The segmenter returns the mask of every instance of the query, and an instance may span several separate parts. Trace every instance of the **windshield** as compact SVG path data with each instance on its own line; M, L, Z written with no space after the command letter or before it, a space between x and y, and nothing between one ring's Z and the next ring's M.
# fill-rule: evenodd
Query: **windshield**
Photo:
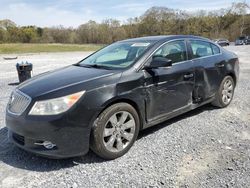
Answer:
M78 64L81 66L89 66L98 67L117 68L124 68L128 67L136 61L138 57L140 57L150 45L150 43L146 42L118 42L120 43L115 43L108 46L104 48L83 60Z
M246 38L244 37L239 37L238 40L244 40Z

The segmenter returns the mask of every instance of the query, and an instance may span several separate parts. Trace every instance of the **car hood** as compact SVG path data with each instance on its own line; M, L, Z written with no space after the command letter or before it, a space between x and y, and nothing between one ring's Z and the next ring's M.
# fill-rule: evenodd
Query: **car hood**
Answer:
M115 70L99 69L95 68L91 68L76 66L72 65L72 66L65 67L54 71L44 73L34 77L26 81L17 87L20 91L24 93L33 98L49 94L55 93L55 92L63 94L66 89L66 94L97 88L104 84L107 85L114 83L121 75L121 71Z

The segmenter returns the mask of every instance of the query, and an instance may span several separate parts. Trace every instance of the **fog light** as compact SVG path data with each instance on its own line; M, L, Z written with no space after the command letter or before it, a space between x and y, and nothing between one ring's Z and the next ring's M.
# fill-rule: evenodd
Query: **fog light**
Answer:
M36 145L43 146L47 149L54 149L52 148L56 147L56 145L49 141L42 141L44 142L39 142L33 143Z

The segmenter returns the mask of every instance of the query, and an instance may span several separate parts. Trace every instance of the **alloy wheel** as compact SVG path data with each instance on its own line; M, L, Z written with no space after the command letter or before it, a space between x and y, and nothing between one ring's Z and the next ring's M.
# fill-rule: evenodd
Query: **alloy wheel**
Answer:
M222 100L225 105L229 104L231 101L233 97L234 87L233 82L229 79L227 79L224 83L222 93Z
M125 111L121 111L112 115L107 122L104 128L103 135L103 139L104 145L107 150L111 152L119 152L125 149L131 142L135 134L135 129L136 125L134 117L129 112Z

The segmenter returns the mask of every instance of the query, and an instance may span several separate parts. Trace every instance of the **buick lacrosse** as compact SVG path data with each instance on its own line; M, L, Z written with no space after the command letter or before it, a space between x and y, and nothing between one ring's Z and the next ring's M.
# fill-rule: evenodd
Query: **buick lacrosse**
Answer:
M210 40L205 38L193 36L152 36L125 40L114 43L96 52L77 63L73 65L39 75L19 85L12 93L6 111L6 123L11 141L19 147L42 156L53 158L67 158L86 154L90 148L99 156L106 159L114 159L123 155L129 150L137 138L139 131L162 122L208 103L221 108L228 106L232 100L239 73L239 63L238 58L235 54L224 49Z

